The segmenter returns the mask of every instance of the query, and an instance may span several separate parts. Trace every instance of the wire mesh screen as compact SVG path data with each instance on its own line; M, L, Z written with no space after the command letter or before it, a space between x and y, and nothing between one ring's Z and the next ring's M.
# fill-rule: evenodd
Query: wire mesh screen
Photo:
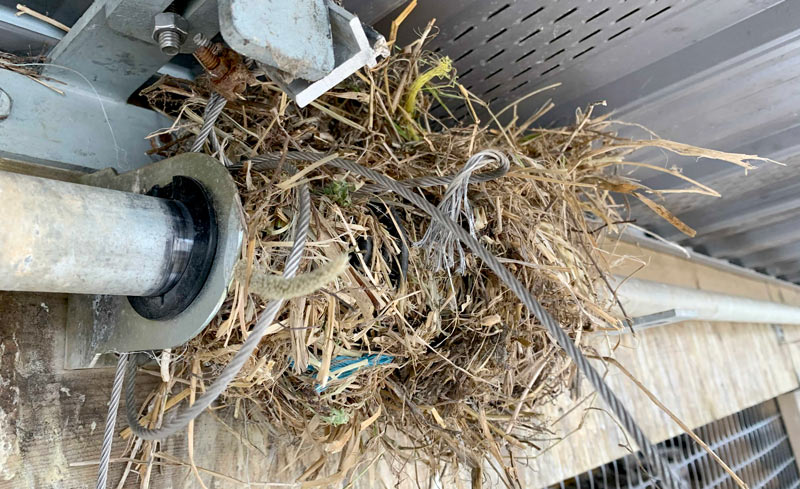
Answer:
M776 400L770 400L703 426L695 431L752 489L794 489L800 487L800 476ZM685 433L658 444L658 448L674 465L692 489L733 488L738 487L731 477L698 445ZM645 470L638 455L629 455L555 485L550 489L581 488L596 489L641 489L658 487Z

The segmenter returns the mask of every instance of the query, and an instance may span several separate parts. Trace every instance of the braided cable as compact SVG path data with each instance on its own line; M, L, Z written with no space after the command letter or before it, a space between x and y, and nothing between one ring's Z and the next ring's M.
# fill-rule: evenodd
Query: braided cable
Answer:
M551 315L512 273L474 237L439 209L404 185L397 181L352 161L339 158L327 162L332 166L348 171L373 181L384 188L401 196L431 216L472 250L509 288L545 327L550 334L578 367L611 410L645 456L648 464L665 486L671 489L684 489L684 483L665 459L660 455L619 399L568 335ZM292 152L287 154L287 159L306 161L317 161L326 155L312 153ZM280 154L271 154L251 159L254 164L263 164L270 168L280 159Z
M216 400L236 376L255 350L270 324L271 325L285 301L280 298L269 303L256 322L242 346L219 376L195 402L159 428L152 429L141 426L135 407L135 385L136 361L128 360L125 378L126 386L126 412L129 425L135 435L147 440L158 440L169 436L184 428ZM303 184L297 190L298 212L293 245L286 261L283 278L293 278L296 274L304 251L309 228L311 213L311 200L307 185ZM288 164L283 166L290 172L297 171Z
M470 235L476 238L475 221L468 195L471 174L489 164L500 164L501 169L509 167L509 160L503 152L489 149L477 153L470 157L462 168L451 180L447 185L445 193L437 207L454 221L458 222L463 216L467 223ZM466 258L461 242L440 225L438 221L433 220L428 227L422 239L414 243L413 246L426 248L429 261L435 266L434 271L445 269L449 272L455 265L455 253L459 258L459 265L456 272L462 275L466 268ZM402 183L408 187L407 182Z
M210 138L212 143L213 150L217 152L219 158L222 162L224 166L229 167L233 165L233 162L228 158L223 149L221 145L217 136L216 132L212 131L210 134Z
M226 99L216 92L213 92L210 96L206 105L203 119L203 123L199 132L190 150L192 152L201 152L203 145L213 130L216 121L227 103Z
M96 488L99 489L105 489L107 485L107 480L111 455L111 450L112 446L117 414L122 388L124 375L128 354L122 352L119 357L114 378L102 443L101 452Z
M510 163L507 157L501 153L491 150L486 150L502 155L495 158L494 163L500 165L495 169L488 172L477 174L470 174L468 182L470 184L481 183L501 178L507 174L510 168ZM398 183L410 188L424 188L438 186L446 186L451 184L458 174L454 175L438 176L427 176L398 181ZM359 192L370 193L379 193L387 190L382 186L375 184L366 184L359 189Z

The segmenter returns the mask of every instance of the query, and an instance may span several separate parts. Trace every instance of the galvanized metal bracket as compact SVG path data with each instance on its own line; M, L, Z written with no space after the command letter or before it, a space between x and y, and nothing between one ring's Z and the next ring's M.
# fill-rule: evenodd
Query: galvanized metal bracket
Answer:
M259 61L267 75L281 87L300 107L304 107L364 66L375 66L378 56L388 56L389 52L384 38L371 28L364 26L356 16L329 0L325 0L330 25L323 28L319 25L318 18L310 15L308 25L298 27L304 36L321 28L323 33L330 31L330 38L326 42L318 31L312 48L326 50L332 47L334 61L332 69L322 70L323 62L316 62L317 69L310 73L310 67L280 61L287 51L299 49L294 45L300 40L299 36L285 36L273 39L268 43L255 44L242 36L251 21L242 15L234 16L231 12L245 4L249 6L253 16L258 11L266 11L271 24L286 22L284 16L273 16L271 12L264 10L263 2L252 2L245 0L220 0L220 27L222 35L232 48Z
M72 369L106 366L115 362L108 353L162 349L181 345L196 335L211 321L226 297L235 264L239 257L244 230L237 188L227 169L211 157L197 153L187 153L122 174L109 169L83 176L80 183L130 192L142 193L155 185L167 186L175 175L187 176L200 181L211 195L219 229L217 252L207 280L198 296L188 308L172 319L160 321L147 320L134 311L126 297L101 295L70 295L68 301L67 334L65 357L65 368Z
M113 167L119 171L129 171L151 161L145 152L151 148L146 135L171 123L167 118L157 112L128 104L123 100L96 95L83 79L66 86L57 85L64 94L60 94L27 77L8 70L0 70L0 88L14 101L13 110L9 110L6 118L0 120L0 157L69 169L98 169ZM54 78L61 79L63 72Z
M153 43L153 20L155 15L164 11L172 0L148 0L144 1L116 0L107 1L107 19L108 26L120 33L147 43ZM186 41L180 49L180 53L192 53L196 47L190 40L195 34L200 33L209 38L213 37L219 30L217 10L217 0L190 0L179 14L189 22L189 30Z
M162 66L166 64L170 58L162 53L157 44L151 39L147 42L114 30L107 21L107 15L114 12L114 8L123 8L120 2L98 0L94 2L84 14L50 53L51 62L56 66L45 67L44 74L82 88L87 83L84 78L89 79L97 92L102 95L124 101ZM152 6L153 2L147 1L148 6ZM68 71L59 66L69 67ZM138 16L135 21L142 20Z
M291 75L309 80L319 80L335 69L334 46L331 34L332 27L326 0L299 0L288 2L284 0L219 0L220 33L231 48L238 52Z
M655 327L696 319L698 315L697 311L685 309L671 309L665 311L633 318L633 325L634 331L639 331Z
M50 56L53 66L45 67L45 75L82 87L88 82L83 78L89 79L97 92L123 102L172 58L163 54L153 38L154 17L170 4L170 0L96 0L51 52ZM189 39L199 31L210 38L218 32L218 25L215 0L195 0L189 3L184 15L190 25ZM181 48L181 52L192 52L195 46L188 40ZM66 66L71 70L65 70L59 66Z
M643 330L676 323L696 319L698 315L697 311L686 309L671 309L655 313L632 318L633 328L633 332L639 332ZM628 334L630 330L627 326L617 331L610 331L604 330L601 334L612 335Z

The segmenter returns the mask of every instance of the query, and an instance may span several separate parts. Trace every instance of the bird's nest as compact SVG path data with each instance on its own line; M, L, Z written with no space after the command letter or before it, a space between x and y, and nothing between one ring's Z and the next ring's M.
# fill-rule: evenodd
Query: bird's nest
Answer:
M592 107L577 112L574 125L552 129L537 129L536 122L553 104L547 103L527 121L516 117L516 103L492 114L485 103L462 87L448 61L424 50L425 36L369 70L363 70L301 110L273 84L264 80L249 87L242 100L228 104L214 129L229 160L244 162L236 174L248 233L241 257L255 269L279 274L288 253L296 211L292 189L305 181L312 190L311 233L301 272L310 270L345 251L352 254L346 272L314 293L288 301L255 353L219 401L269 426L279 438L313 452L312 462L284 472L286 482L313 481L326 484L354 478L380 455L399 467L404 460L426 461L434 475L444 466L479 467L488 455L509 481L515 478L505 455L510 450L539 450L536 437L548 429L548 421L537 416L538 409L575 384L576 369L545 329L478 258L465 250L462 270L458 249L415 247L432 224L428 216L393 194L376 192L357 176L322 165L303 164L307 171L295 178L249 163L249 158L262 153L318 152L346 157L398 180L455 175L471 157L488 148L504 154L511 164L506 176L467 187L470 210L459 215L465 228L471 216L475 234L545 306L579 346L588 332L626 328L612 294L603 293L610 267L598 243L627 224L626 209L613 196L628 194L691 235L692 231L657 203L660 193L624 176L639 163L625 163L628 154L647 145L686 155L724 159L747 168L749 156L717 153L652 137L636 140L618 138L612 121L592 117ZM175 381L195 373L212 380L230 360L267 303L243 279L234 281L218 315L171 366L173 377L150 400L148 420L155 423L179 390ZM198 130L208 93L207 85L165 77L143 92L152 107L175 119L174 127L152 137L154 154L169 156L184 151ZM436 205L442 201L446 186L419 187L417 192ZM714 193L673 170L660 168L689 183L689 192ZM457 122L450 114L458 104L467 104L468 116ZM437 268L439 251L454 258L453 267Z

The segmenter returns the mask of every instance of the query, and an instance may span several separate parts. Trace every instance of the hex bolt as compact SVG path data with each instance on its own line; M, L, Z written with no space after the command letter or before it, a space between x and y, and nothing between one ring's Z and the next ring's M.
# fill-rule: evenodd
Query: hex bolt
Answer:
M218 50L202 33L199 33L194 36L193 40L197 47L193 54L207 71L212 71L219 65L221 61Z
M172 12L163 12L155 15L154 22L153 39L158 43L162 53L169 56L173 56L179 53L182 45L185 40L188 33L188 23L183 17L176 13Z
M199 33L193 37L196 48L193 54L209 75L212 85L216 91L228 100L235 100L246 88L248 81L252 79L252 75L239 54L220 43L212 43L203 35Z
M12 100L8 94L0 88L0 120L6 119L10 114L12 106Z
M166 30L159 33L158 38L158 42L162 53L171 56L178 54L181 46L180 37L176 32Z

